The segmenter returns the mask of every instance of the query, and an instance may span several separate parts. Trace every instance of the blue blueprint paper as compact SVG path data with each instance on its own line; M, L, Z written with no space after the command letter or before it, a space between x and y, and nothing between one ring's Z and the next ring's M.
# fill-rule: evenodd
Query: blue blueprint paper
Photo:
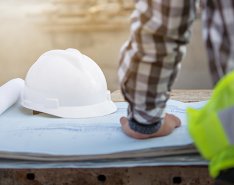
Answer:
M16 105L0 116L0 156L3 157L9 154L20 153L33 155L37 154L61 156L74 156L97 155L110 154L143 150L147 150L157 148L164 148L171 147L175 148L180 146L184 146L192 144L192 141L188 133L185 114L186 107L190 106L196 108L203 106L205 102L192 103L188 104L172 100L170 100L167 105L166 112L176 114L182 121L182 126L168 136L143 140L138 140L128 137L122 131L119 122L120 117L126 116L127 110L127 102L116 103L118 108L117 112L106 116L86 119L67 119L54 117L44 114L32 115L32 112Z

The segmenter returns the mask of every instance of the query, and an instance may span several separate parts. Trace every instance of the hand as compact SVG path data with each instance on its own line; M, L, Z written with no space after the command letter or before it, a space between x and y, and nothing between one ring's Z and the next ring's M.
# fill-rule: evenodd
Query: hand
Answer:
M120 120L121 125L124 132L126 134L131 137L138 139L144 139L156 137L160 137L165 136L170 134L173 130L181 125L181 122L179 118L171 114L169 114L167 113L164 118L163 123L159 130L156 132L152 134L143 134L136 132L129 127L128 119L126 117L122 117Z

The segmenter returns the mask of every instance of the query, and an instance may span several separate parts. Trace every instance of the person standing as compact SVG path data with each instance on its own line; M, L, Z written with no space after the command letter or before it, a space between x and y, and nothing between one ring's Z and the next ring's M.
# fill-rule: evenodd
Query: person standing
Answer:
M123 131L131 137L138 139L144 139L163 136L170 134L174 129L180 126L180 119L173 115L165 113L165 106L170 94L171 88L179 70L181 61L186 51L186 46L191 38L191 28L196 16L196 0L136 0L135 9L131 16L131 31L129 40L122 46L118 74L122 93L125 99L129 104L127 117L122 117L120 121ZM203 0L204 8L202 13L203 25L203 35L206 45L211 75L214 85L222 78L234 68L234 0ZM229 173L233 174L232 169Z

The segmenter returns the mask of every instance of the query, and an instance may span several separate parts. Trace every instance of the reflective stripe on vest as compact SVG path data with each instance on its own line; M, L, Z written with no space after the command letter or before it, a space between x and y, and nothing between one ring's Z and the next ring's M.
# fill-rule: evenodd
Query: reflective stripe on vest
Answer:
M230 144L234 144L234 107L230 107L232 108L229 108L222 110L218 113L220 120L225 131L225 133L228 139Z

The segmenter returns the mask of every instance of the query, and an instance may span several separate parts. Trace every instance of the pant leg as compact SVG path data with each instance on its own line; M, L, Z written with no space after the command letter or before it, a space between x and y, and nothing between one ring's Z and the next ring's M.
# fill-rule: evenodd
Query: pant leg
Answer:
M204 26L203 33L204 39L206 43L208 57L211 75L212 75L213 84L215 85L219 80L221 78L227 73L234 69L234 0L205 0L205 8L203 12L203 22Z
M133 119L140 123L147 125L153 124L163 117L163 114L166 102L169 97L169 92L179 69L182 58L186 50L186 45L189 41L191 24L195 18L195 0L138 0L136 3L136 7L132 15L131 31L129 40L124 46L121 53L120 65L118 71L122 92L125 98L129 103L129 113L128 118Z
M230 168L232 169L228 169L220 172L219 176L217 177L215 182L214 185L234 185L234 168Z

